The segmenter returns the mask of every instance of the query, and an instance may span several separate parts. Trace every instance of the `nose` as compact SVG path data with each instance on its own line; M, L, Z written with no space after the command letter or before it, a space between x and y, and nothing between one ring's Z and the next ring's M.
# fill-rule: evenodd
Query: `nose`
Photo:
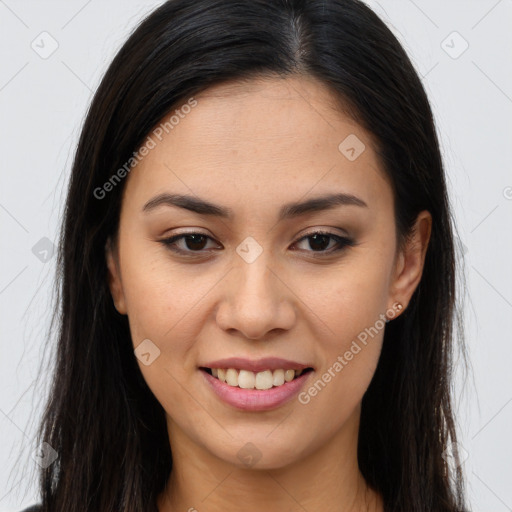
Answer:
M296 315L294 295L290 287L286 282L282 271L277 268L271 268L264 252L253 262L249 263L241 259L235 263L235 267L229 273L222 289L222 299L216 314L217 325L224 330L232 333L237 332L246 339L257 340L267 339L272 331L290 330L296 321Z

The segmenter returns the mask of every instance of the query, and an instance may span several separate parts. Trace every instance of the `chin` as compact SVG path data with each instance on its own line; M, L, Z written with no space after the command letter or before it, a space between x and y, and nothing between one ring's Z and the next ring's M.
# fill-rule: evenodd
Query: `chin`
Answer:
M267 429L259 435L238 435L233 432L233 437L228 443L221 446L211 446L211 442L207 444L207 448L217 457L241 469L260 470L282 469L292 465L307 451L307 447L299 444L305 440L303 435L292 436L287 433L269 434L273 429Z

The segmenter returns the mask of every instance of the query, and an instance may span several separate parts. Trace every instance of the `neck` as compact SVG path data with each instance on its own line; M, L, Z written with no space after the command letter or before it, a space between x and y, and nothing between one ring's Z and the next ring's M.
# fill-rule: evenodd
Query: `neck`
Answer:
M293 463L283 467L264 469L240 467L219 458L195 442L169 418L168 428L173 456L173 468L165 489L158 497L158 512L198 511L219 512L239 511L242 503L246 512L259 512L263 510L322 510L326 512L383 512L382 497L367 485L357 465L357 441L359 422L359 409L345 424L343 429L337 433L324 446L312 446L310 453L302 455Z

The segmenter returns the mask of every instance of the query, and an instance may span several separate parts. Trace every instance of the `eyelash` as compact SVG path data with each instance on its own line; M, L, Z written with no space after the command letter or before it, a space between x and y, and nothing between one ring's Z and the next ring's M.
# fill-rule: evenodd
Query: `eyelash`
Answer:
M312 252L317 257L321 257L324 255L329 255L341 251L347 247L351 247L355 245L355 243L352 239L329 232L325 231L315 231L302 237L294 243L299 243L316 235L323 235L333 239L339 244L337 248L321 251L305 251L308 252ZM180 249L173 245L177 241L193 235L198 235L213 240L213 239L204 233L196 232L189 232L187 233L182 233L160 241L165 247L174 252L180 254L190 256L190 254L199 254L204 250L198 251L186 250Z

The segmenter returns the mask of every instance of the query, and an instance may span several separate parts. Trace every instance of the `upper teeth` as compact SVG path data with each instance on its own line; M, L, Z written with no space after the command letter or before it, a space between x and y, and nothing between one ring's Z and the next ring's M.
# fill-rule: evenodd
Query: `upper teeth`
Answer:
M231 368L227 369L221 369L211 368L213 376L233 387L239 387L245 389L253 389L264 390L272 388L274 386L279 386L291 381L297 376L301 375L304 370L295 370L291 369L287 370L279 369L273 371L267 370L255 373L247 370L239 370Z

